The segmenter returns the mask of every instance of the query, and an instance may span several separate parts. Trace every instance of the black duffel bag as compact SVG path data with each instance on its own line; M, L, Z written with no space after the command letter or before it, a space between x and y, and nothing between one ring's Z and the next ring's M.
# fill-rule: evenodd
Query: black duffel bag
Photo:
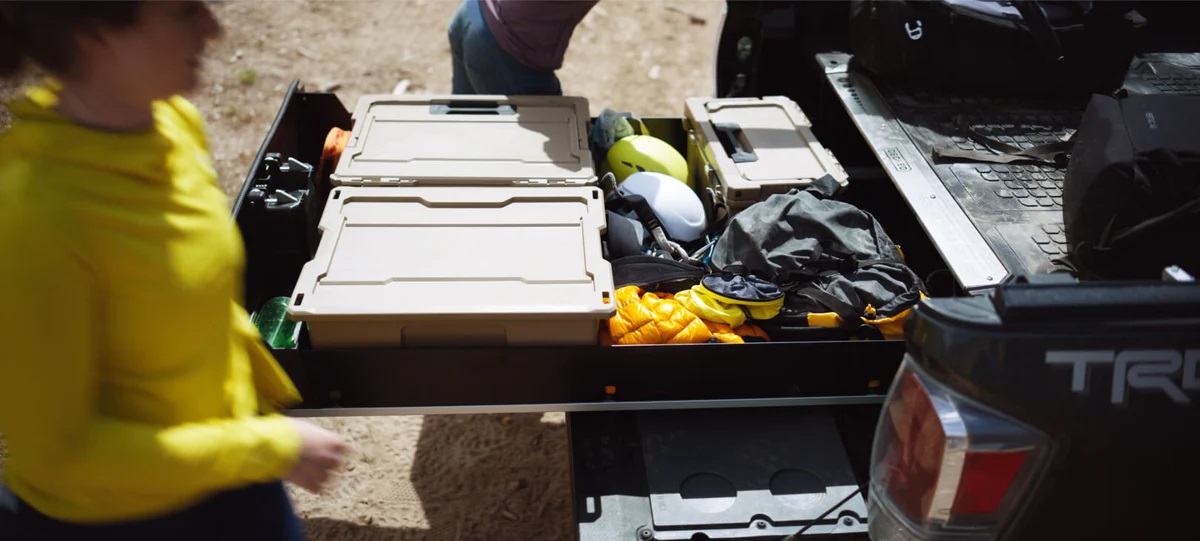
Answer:
M1074 138L1074 147L1064 182L1064 224L1069 247L1068 261L1080 279L1160 279L1164 268L1176 264L1193 275L1200 275L1200 96L1157 94L1116 98L1098 95L1092 98Z
M1133 56L1132 40L1135 25L1123 15L1130 9L1123 2L1059 1L917 0L853 0L850 10L850 43L855 65L885 81L936 92L1015 96L1060 96L1066 93L1108 93L1120 87Z
M899 339L903 337L903 326L913 307L923 298L924 284L904 261L902 253L871 214L853 205L835 198L841 187L832 177L826 175L805 188L774 195L749 207L733 217L714 248L712 266L721 271L750 274L778 285L786 292L784 305L777 318L755 322L775 340L870 338Z

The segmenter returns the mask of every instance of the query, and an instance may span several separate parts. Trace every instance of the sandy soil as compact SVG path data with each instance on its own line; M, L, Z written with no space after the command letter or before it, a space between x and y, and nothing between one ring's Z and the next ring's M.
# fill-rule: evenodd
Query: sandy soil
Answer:
M350 109L361 94L391 92L399 83L412 94L449 93L451 68L446 26L459 4L451 0L343 1L332 2L286 1L232 3L219 8L228 36L213 48L212 61L206 67L208 86L195 102L206 112L212 127L214 152L224 182L240 184L276 111L282 91L293 79L303 81L309 89L333 90ZM649 115L681 115L686 96L712 94L714 50L724 3L708 1L604 0L588 15L574 34L564 67L559 73L566 94L588 97L594 114L606 107Z
M568 539L573 533L566 426L563 414L321 419L320 423L345 435L356 451L336 489L323 496L292 492L311 540L495 540ZM450 55L445 29L458 4L451 0L363 1L272 0L222 3L216 8L227 35L212 47L204 87L193 99L207 115L215 159L226 190L232 194L241 183L275 113L287 84L298 78L311 89L333 90L349 108L362 93L386 93L400 85L407 93L449 93ZM724 2L709 0L604 0L591 12L574 35L564 68L559 73L566 93L588 97L594 114L604 107L647 115L681 115L684 97L712 95L714 50ZM0 82L0 98L12 94L13 85Z

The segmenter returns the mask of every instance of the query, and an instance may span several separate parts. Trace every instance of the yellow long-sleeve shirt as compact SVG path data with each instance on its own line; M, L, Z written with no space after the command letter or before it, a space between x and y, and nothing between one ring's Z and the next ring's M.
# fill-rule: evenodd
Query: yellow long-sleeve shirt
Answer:
M294 386L273 359L241 305L244 249L210 160L201 115L190 103L179 97L154 104L154 128L140 133L110 133L75 125L56 112L56 88L52 81L9 104L16 121L0 138L0 428L10 452L6 481L11 490L39 511L63 521L98 523L146 518L188 507L217 491L282 477L297 460L301 440L292 425L278 410L299 400Z

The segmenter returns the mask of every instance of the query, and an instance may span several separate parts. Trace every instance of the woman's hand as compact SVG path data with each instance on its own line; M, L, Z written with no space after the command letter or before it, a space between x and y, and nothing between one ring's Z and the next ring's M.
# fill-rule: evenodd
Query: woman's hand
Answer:
M332 476L333 471L341 466L349 447L338 435L306 421L295 419L291 419L295 425L302 441L299 460L293 468L283 479L313 493L321 493Z

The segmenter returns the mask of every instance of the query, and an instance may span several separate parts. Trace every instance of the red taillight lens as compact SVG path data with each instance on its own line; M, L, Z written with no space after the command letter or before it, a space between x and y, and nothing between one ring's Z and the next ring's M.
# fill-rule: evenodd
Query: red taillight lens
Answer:
M890 443L883 459L875 464L887 470L875 473L886 480L885 486L894 503L910 516L927 516L936 486L945 448L945 434L929 397L913 373L898 382L899 387L884 414L885 418L881 429L889 432L886 438Z
M995 512L1026 460L1028 453L1024 451L996 452L977 452L967 451L958 492L950 513L956 516L986 516Z
M878 523L897 527L904 523L906 532L922 539L990 537L1004 520L1014 515L1021 494L1033 480L1036 469L1048 447L1048 439L1041 433L959 394L921 372L906 360L887 399L876 433L871 484L871 513L886 515Z

